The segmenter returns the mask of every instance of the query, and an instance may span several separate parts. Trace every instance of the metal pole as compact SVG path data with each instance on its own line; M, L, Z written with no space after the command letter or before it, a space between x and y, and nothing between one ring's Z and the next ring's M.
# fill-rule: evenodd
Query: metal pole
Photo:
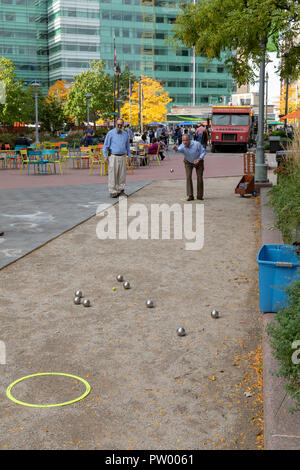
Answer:
M193 46L192 51L192 106L195 106L196 104L196 61L195 50L195 46ZM195 5L196 4L196 0L193 0L193 4Z
M36 123L36 144L39 144L39 138L38 121L38 93L39 92L35 91L35 107Z
M255 174L255 182L268 182L267 173L267 166L264 160L265 159L264 152L264 105L265 71L265 56L266 50L267 38L263 38L261 42L261 49L262 55L260 65L260 74L259 101L259 105L258 128L258 136L256 153Z
M116 124L116 117L115 112L116 106L115 91L116 91L115 88L116 88L115 85L115 72L114 70L113 81L113 112L114 128Z
M265 113L265 132L267 135L268 131L268 84L269 76L267 71L266 76L266 103L265 108L266 106Z
M141 134L141 81L139 81L139 131Z
M196 104L196 62L195 51L195 47L193 47L192 50L192 106L195 106Z
M129 119L130 129L131 127L131 79L129 79Z
M89 116L90 118L89 113L89 99L87 99L87 123L89 126L89 120L90 122Z
M143 87L141 83L141 134L143 134Z
M121 111L120 94L120 70L118 70L117 79L117 99L118 115L118 119L120 119L121 115Z
M285 105L285 115L289 114L288 113L288 102L289 98L288 100L289 86L289 81L290 80L286 79L286 88ZM287 125L287 119L285 119L284 122L284 128L286 131Z

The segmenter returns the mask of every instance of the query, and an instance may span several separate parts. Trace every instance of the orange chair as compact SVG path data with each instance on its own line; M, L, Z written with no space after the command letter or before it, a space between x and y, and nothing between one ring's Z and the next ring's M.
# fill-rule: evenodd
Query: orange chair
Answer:
M132 159L130 164L129 162L129 158L127 155L126 160L126 166L128 171L132 173L130 174L134 174L134 168L133 170Z

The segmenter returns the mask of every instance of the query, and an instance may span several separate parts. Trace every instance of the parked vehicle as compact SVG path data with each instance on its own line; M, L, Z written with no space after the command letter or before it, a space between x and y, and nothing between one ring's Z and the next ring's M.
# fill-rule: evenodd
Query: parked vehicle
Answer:
M240 147L245 153L252 142L252 138L253 120L250 106L212 106L211 141L212 152L214 152L222 146L231 146Z

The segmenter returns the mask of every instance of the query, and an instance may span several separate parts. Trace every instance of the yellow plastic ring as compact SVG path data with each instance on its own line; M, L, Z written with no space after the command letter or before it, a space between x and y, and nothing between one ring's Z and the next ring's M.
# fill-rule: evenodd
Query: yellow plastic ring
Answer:
M24 406L33 407L43 408L63 406L67 405L72 404L81 400L87 396L91 392L91 387L87 381L82 378L70 374L50 372L44 373L39 373L26 376L18 379L8 386L6 393L7 397L12 401L16 403ZM43 405L37 404L33 404L20 401L13 397L11 393L12 388L18 383L32 377L43 376L46 375L56 375L70 377L82 382L86 387L85 392L79 397L69 401L63 403Z

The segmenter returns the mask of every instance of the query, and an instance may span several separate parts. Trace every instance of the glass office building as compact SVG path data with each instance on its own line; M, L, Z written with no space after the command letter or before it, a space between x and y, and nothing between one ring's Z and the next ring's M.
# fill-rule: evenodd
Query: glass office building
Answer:
M60 79L71 81L75 75L87 70L92 60L104 60L108 71L113 73L114 48L114 36L116 45L117 58L122 70L127 63L130 69L136 76L145 75L161 81L176 105L200 105L222 103L228 103L232 90L232 79L225 70L223 63L215 60L208 63L206 59L194 56L192 50L183 47L175 51L167 42L177 15L180 11L181 0L36 0L1 0L0 27L0 55L13 59L16 65L17 73L27 81L37 79L43 83L44 87Z
M13 60L18 77L24 79L27 84L36 79L42 84L44 90L48 88L49 84L48 57L48 31L47 0L0 0L0 57L5 57Z

